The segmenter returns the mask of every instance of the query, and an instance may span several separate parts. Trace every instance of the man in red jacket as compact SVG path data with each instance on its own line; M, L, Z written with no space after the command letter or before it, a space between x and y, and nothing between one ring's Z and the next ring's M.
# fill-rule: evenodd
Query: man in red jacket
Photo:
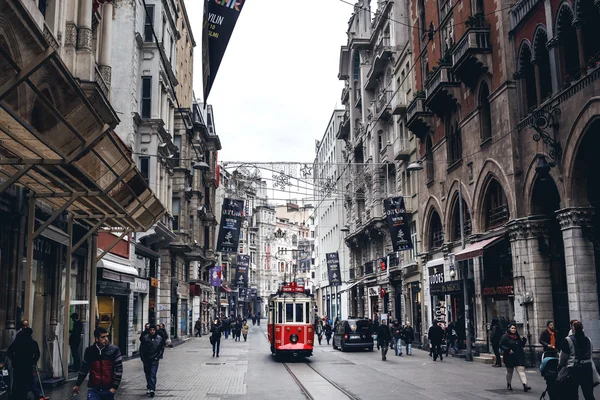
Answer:
M95 343L85 350L78 378L73 389L73 394L78 394L80 386L85 379L89 371L88 392L87 400L96 400L113 399L121 381L123 372L122 357L119 348L109 343L107 329L99 327L94 330Z

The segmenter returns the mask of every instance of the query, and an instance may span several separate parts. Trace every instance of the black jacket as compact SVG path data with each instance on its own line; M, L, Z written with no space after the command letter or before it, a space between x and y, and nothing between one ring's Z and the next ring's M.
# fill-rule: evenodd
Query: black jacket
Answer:
M544 352L554 351L558 351L557 347L559 346L558 339L558 333L556 330L554 331L555 341L555 347L554 349L550 348L550 334L546 328L541 334L539 338L539 343L543 345Z
M441 326L434 324L429 329L428 333L428 337L431 343L435 345L440 345L444 336L444 332Z
M388 325L384 324L380 324L377 329L377 341L379 346L385 345L390 343L392 338L391 337L390 329L389 329Z
M403 337L406 343L408 344L412 344L412 343L415 339L415 335L414 330L412 326L404 328L403 333Z
M143 337L140 348L140 357L144 363L148 362L157 361L162 357L164 350L165 342L161 335L157 333L153 336L149 334Z
M324 327L324 330L326 338L330 338L332 334L332 328L330 324L326 324Z
M391 335L392 335L395 340L396 340L403 337L403 330L401 326L399 325L393 324L390 328Z
M81 341L81 337L83 329L83 325L81 321L79 320L73 322L73 326L69 337L69 344L72 345L77 346L79 345Z
M13 368L17 370L27 370L31 372L33 365L37 364L40 357L40 352L38 344L30 335L23 331L20 331L17 335L14 341L9 347L7 351L7 355L11 359Z
M89 371L88 387L106 390L113 388L118 390L122 377L123 371L122 358L120 350L117 346L110 344L100 350L96 344L94 344L85 350L78 377L75 386L80 386L85 379Z
M525 344L527 339L523 337L519 337L518 333L516 338L511 338L505 333L500 340L500 347L503 352L503 358L506 368L513 368L517 366L525 366L525 356L523 348Z
M167 332L166 329L157 329L157 335L161 336L163 340L164 345L165 344L169 337Z
M221 337L221 334L223 330L224 329L222 325L215 325L213 324L211 328L211 335L213 340L220 341Z

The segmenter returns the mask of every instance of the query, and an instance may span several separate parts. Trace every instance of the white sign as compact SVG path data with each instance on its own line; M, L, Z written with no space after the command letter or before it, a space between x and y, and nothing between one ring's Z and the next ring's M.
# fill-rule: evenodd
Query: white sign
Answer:
M368 287L368 296L379 296L379 291L380 287L378 286L374 286L372 287Z
M149 281L144 279L136 278L134 278L134 282L130 285L134 292L147 293L149 292Z

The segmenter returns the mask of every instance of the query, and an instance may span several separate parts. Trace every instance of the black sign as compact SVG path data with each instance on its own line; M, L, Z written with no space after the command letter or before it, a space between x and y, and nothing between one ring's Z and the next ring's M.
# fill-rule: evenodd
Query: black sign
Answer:
M238 253L238 246L244 206L244 201L225 198L223 203L216 250L217 252L232 253Z
M128 283L122 282L111 281L111 280L98 279L97 284L97 295L118 296L129 296L131 291L129 288Z
M433 295L450 294L462 292L462 281L448 281L448 282L432 285L430 287L430 294Z
M337 251L332 253L326 253L326 260L327 264L328 276L330 286L341 286L341 280L339 260L339 255Z
M206 101L210 92L227 46L243 6L246 0L206 0L204 6L203 57L203 74L204 100Z
M413 248L413 246L410 235L410 228L407 222L405 205L403 197L396 197L384 200L384 205L391 237L392 241L393 250L396 251L408 250Z
M430 267L428 268L429 276L429 282L430 286L441 284L445 282L444 271L444 266L445 265L441 264L436 266Z
M248 281L248 277L249 263L250 259L249 255L238 254L237 258L236 267L236 271L234 281L233 283L239 287L243 287L247 286Z
M257 296L257 289L255 288L251 289L250 290L250 298L255 299Z

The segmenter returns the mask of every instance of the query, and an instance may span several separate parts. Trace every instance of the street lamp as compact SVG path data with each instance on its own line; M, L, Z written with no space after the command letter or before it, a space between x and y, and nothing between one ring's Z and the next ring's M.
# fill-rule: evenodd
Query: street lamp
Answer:
M422 161L416 161L418 162L413 162L406 167L407 171L411 172L416 171L420 171L424 169Z
M194 170L206 171L209 170L210 167L209 166L206 162L202 161L191 164Z

